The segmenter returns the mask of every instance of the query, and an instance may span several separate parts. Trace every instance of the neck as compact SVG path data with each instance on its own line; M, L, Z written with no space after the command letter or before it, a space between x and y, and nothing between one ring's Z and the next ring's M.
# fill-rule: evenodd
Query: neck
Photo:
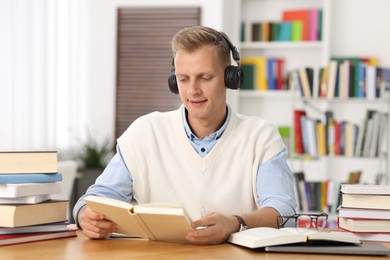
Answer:
M217 131L224 123L226 119L227 115L227 106L220 114L215 116L211 119L205 119L188 117L187 111L186 114L188 123L192 131L198 138L203 139L208 136Z

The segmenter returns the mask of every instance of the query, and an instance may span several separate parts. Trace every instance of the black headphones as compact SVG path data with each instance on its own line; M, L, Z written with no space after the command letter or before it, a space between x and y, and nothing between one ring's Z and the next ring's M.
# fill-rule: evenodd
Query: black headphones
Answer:
M224 78L225 86L230 89L239 89L242 85L244 77L243 71L242 70L240 66L240 55L235 46L231 43L227 37L225 37L221 32L220 34L224 39L228 45L232 53L233 58L237 64L237 66L230 65L225 68L224 74ZM177 94L179 93L178 88L175 72L174 63L174 59L172 59L172 64L173 68L172 68L170 76L168 78L168 82L169 88L172 93Z

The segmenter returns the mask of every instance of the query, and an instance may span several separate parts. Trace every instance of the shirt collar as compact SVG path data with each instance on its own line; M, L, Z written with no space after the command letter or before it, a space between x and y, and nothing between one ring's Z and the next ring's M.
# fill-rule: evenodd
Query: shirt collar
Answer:
M205 139L211 140L215 140L219 139L222 135L228 124L230 118L231 110L230 106L228 104L227 106L227 115L224 123L217 131L210 135L204 138ZM195 139L199 139L192 131L188 123L188 121L186 115L187 111L185 107L186 106L182 106L182 118L184 126L185 131L188 138L191 140Z

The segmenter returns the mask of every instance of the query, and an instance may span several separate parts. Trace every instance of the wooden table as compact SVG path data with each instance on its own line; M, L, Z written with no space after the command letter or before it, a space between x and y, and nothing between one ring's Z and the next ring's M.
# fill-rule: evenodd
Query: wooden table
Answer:
M243 248L229 244L206 246L187 244L158 242L143 240L135 240L120 238L105 240L91 240L87 238L78 230L78 237L38 242L0 247L0 258L5 260L12 259L27 259L31 260L38 259L67 259L71 260L84 259L92 259L96 260L103 259L115 260L122 259L197 259L243 259L292 260L296 259L305 260L309 260L339 259L343 260L354 259L373 259L373 257L355 256L331 255L295 254L269 253ZM385 245L390 248L390 244Z

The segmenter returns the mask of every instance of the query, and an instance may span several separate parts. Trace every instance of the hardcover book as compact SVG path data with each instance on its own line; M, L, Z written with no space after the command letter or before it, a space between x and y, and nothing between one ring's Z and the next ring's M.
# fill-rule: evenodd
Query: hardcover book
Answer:
M36 173L53 173L57 172L57 151L28 151L26 152L0 152L0 174L13 174Z
M60 173L52 173L48 174L42 173L43 174L35 173L33 174L0 174L0 184L11 184L32 183L43 183L58 182L62 181L62 174Z
M192 229L190 220L183 208L177 205L167 204L151 204L133 205L129 203L109 198L94 196L87 196L84 200L90 208L94 211L104 214L105 218L117 224L118 228L117 232L131 237L142 238L147 238L151 240L167 241L172 242L186 242L185 237L188 231Z
M5 227L18 227L25 226L42 224L54 222L67 221L67 213L68 201L52 200L36 204L5 205L7 204L0 205L0 226Z
M0 197L3 198L12 198L28 196L36 195L51 194L60 193L61 191L61 182L50 182L48 183L31 183L9 184L0 184Z
M357 232L378 233L390 233L390 220L382 219L359 219L349 218L339 217L338 220L338 225L341 229L352 232Z
M341 187L341 192L351 194L361 194L386 195L390 195L390 185L378 185L358 184L343 184Z
M385 209L390 210L390 196L388 195L380 195L358 194L347 194L343 193L342 196L342 202L341 206L343 207L352 208L357 208L378 209Z
M57 239L63 238L76 237L77 235L76 230L68 230L70 231L56 232L32 233L24 234L12 234L0 235L0 246L19 244L39 241Z

